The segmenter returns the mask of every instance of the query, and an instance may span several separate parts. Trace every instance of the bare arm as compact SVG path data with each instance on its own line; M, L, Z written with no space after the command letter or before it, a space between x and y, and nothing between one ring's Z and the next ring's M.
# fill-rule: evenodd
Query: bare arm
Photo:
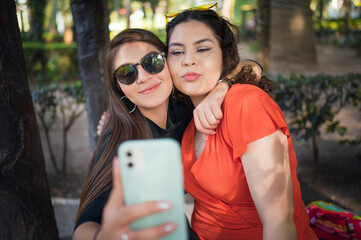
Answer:
M242 162L251 194L261 220L263 225L263 239L266 240L270 239L287 240L297 239L297 233L293 217L294 213L294 209L292 185L292 181L289 161L287 137L283 134L281 130L278 130L270 135L255 141L247 144L247 148L242 157Z
M127 206L123 205L123 193L121 183L119 163L116 157L113 161L113 167L112 171L113 179L113 187L111 193L103 211L102 220L102 225L96 239L99 240L103 239L110 240L120 240L123 234L127 234L129 239L158 239L168 234L176 229L176 223L167 223L147 229L137 230L130 230L130 223L137 219L144 217L148 215L165 211L169 209L170 205L165 202L150 202L135 204ZM99 224L92 222L88 222L80 225L75 231L73 236L73 240L84 240L93 239L95 233L99 227Z
M197 105L193 112L194 119L197 130L206 135L213 134L215 133L214 129L217 127L223 117L221 106L227 93L229 89L229 84L225 83L219 83L215 87L201 103ZM256 75L258 80L260 80L262 75L262 70L260 66L256 63L252 61L248 60L242 60L239 64L235 70L228 76L230 77L240 71L242 67L247 66L251 66L253 71Z

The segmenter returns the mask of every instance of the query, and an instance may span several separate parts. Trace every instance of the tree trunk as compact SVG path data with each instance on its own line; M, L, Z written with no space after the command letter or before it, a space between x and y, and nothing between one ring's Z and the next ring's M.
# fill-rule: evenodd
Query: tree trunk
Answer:
M258 30L258 41L259 47L258 58L261 63L263 67L265 72L267 72L269 68L270 60L270 30L271 24L270 26L271 16L271 0L258 0L259 9L258 20L259 25Z
M46 2L45 0L30 0L28 1L30 16L30 23L29 40L35 42L43 42L44 22L45 12L44 14ZM37 49L32 56L31 62L37 63L41 66L37 75L38 76L43 76L39 78L43 81L38 83L46 83L46 60L45 53L43 49Z
M271 11L271 60L284 61L290 63L307 63L309 64L316 63L315 37L313 29L312 14L310 7L310 0L272 0Z
M25 64L20 35L16 14L15 1L11 0L1 0L0 5L0 111L0 227L0 239L58 239L58 233L53 209L50 198L50 193L46 175L44 159L41 146L39 133L27 79Z
M320 169L320 165L319 152L320 140L318 136L314 135L312 137L312 146L314 161L314 168L316 173L318 174Z
M45 15L44 10L45 12L46 1L44 0L28 0L28 4L30 11L30 40L33 41L38 42L42 42L43 38L42 36L44 27L44 19Z
M130 23L131 7L131 0L124 0L124 4L126 11L126 19L127 29L131 28L130 27Z
M75 30L78 47L78 52L79 66L82 83L86 104L86 108L88 117L90 141L92 149L95 148L98 138L96 133L98 122L103 112L106 100L104 77L104 69L103 48L109 41L108 18L106 0L71 0L71 7L75 26Z
M59 1L57 0L50 0L52 1L51 5L50 16L48 22L49 20L48 28L47 26L47 31L55 35L55 34L59 34L58 29L56 18L56 15L57 13L60 9L59 5Z
M349 23L351 7L351 0L344 0L343 3L343 7L345 11L344 22L344 27L345 35L347 36L349 33Z
M318 15L317 17L319 21L319 27L321 31L323 27L322 26L323 15L324 7L324 0L318 0L317 5Z

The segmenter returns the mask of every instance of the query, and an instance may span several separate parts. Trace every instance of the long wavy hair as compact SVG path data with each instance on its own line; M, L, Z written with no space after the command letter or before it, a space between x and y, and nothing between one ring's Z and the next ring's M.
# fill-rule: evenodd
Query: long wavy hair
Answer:
M161 52L165 52L166 48L163 42L155 35L147 30L139 29L127 29L115 36L105 48L105 79L106 85L109 95L109 101L107 111L107 120L104 126L92 158L90 172L82 190L79 207L76 218L76 223L80 215L89 204L101 194L111 188L112 184L112 159L116 156L118 147L124 140L139 139L148 139L153 138L148 124L145 118L137 108L133 113L128 113L133 109L134 104L127 100L121 99L124 95L119 85L113 76L115 58L119 48L124 44L132 42L144 42L152 45ZM95 163L98 153L105 143L108 138L109 140L104 151L97 163Z
M239 83L246 83L256 85L268 93L272 97L274 97L273 93L274 85L273 81L264 76L258 81L255 74L252 71L252 67L250 66L243 67L239 72L230 77L228 76L236 70L240 60L239 52L238 51L239 33L238 28L223 17L218 15L215 11L211 10L202 11L198 10L191 10L183 12L174 18L167 24L166 29L167 35L166 42L167 48L169 45L169 39L174 29L178 24L195 20L206 24L212 31L219 43L222 53L222 65L223 65L221 77L232 84Z

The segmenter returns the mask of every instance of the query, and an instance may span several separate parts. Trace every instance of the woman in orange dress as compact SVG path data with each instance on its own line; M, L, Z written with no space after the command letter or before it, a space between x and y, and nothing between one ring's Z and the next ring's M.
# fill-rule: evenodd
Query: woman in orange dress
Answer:
M224 116L217 128L215 134L204 136L197 130L192 120L182 138L182 156L184 167L185 190L194 197L195 202L192 218L192 228L203 240L220 239L271 239L284 240L297 239L308 240L317 239L309 225L309 219L301 195L300 187L296 173L297 162L290 134L284 117L279 107L265 91L267 87L261 82L256 86L242 83L251 82L252 76L242 71L232 79L228 79L232 85L222 105ZM167 40L169 68L176 88L189 97L196 107L221 78L225 78L236 66L239 59L235 32L232 24L211 10L199 11L185 10L167 24Z

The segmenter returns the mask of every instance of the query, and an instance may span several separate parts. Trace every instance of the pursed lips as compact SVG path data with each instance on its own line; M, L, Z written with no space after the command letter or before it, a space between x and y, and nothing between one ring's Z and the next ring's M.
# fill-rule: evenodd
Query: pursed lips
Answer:
M154 84L144 89L139 92L141 94L148 94L152 93L157 90L161 83L157 83L155 84Z
M188 81L194 81L198 79L201 75L201 74L194 72L189 72L185 73L183 76L182 74L182 78Z

